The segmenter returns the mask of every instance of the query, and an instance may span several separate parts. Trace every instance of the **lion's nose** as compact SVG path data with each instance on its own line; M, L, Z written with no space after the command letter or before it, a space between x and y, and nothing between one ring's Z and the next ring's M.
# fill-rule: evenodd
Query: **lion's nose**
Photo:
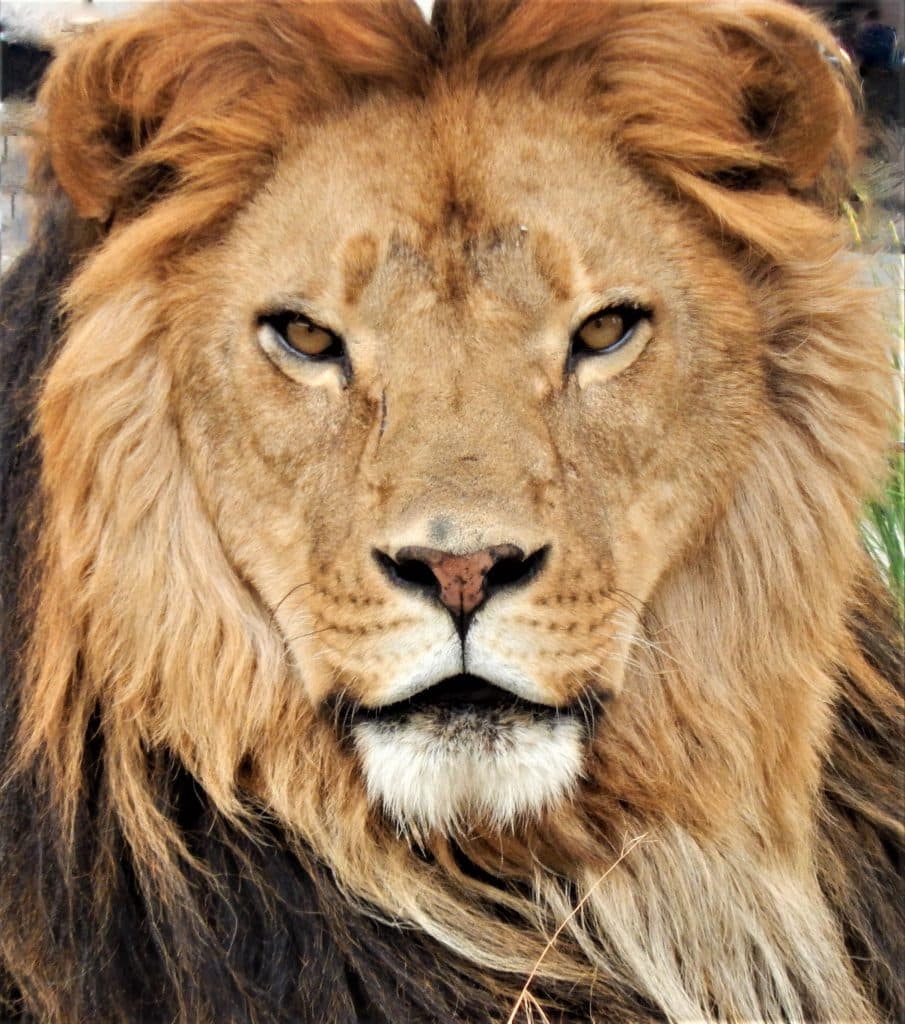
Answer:
M540 573L549 547L542 547L527 557L519 547L511 544L503 544L462 555L430 548L410 546L399 549L393 558L377 550L375 556L388 577L397 584L418 589L426 595L437 599L459 620L469 616L492 595L498 591L523 585Z

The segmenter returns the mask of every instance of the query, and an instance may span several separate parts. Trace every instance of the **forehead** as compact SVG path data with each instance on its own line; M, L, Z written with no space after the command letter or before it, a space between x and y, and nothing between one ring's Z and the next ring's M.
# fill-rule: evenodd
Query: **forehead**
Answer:
M576 288L576 276L603 274L606 283L643 284L645 261L654 254L668 256L673 228L667 207L638 175L618 158L607 125L584 110L575 98L542 99L527 92L509 90L497 93L471 92L421 100L380 98L322 124L300 129L264 192L257 197L240 224L241 253L268 274L269 287L314 298L340 281L344 299L353 302L379 266L396 265L440 298L457 299L479 282L485 288L515 263L529 263L546 291L561 296Z

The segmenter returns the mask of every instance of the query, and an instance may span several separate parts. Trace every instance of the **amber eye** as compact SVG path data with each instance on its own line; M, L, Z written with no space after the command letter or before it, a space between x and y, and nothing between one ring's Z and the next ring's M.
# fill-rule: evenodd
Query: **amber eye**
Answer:
M585 320L573 334L570 353L570 362L584 356L603 355L615 352L629 342L635 334L639 324L650 319L649 311L642 308L624 305L608 307L597 312Z
M346 354L344 345L341 338L333 332L317 324L301 314L293 312L285 312L262 317L260 322L269 326L279 337L284 346L293 354L312 360L344 360Z

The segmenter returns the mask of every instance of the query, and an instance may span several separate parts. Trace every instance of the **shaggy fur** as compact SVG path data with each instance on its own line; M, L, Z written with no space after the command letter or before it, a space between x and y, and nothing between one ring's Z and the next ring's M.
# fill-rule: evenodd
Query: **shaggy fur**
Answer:
M0 798L0 997L18 1021L264 1022L599 1021L896 1021L904 1016L900 624L859 543L860 508L884 471L892 420L886 334L840 234L839 215L857 151L857 129L842 57L831 37L805 14L773 0L587 0L440 0L428 26L412 3L253 2L176 4L88 33L61 52L43 85L34 177L45 207L36 241L2 285L3 750L9 753ZM568 722L553 747L531 720L481 779L479 748L431 719L383 747L379 727L345 730L344 710L383 705L468 656L472 668L556 707L582 704L583 748ZM457 554L511 541L550 553L536 581L486 604L460 652L445 612L392 585L376 570L371 550L440 543ZM303 297L313 318L348 338L350 369L289 357L257 323ZM584 316L615 302L648 307L652 315L618 354L567 363L567 338ZM536 775L553 751L557 778Z

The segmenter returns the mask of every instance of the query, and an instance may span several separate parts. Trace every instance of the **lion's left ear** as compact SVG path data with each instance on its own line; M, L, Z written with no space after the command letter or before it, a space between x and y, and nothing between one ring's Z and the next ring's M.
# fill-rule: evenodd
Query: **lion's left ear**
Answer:
M849 61L833 38L817 21L790 6L787 12L771 6L768 17L758 17L758 5L751 5L746 17L740 18L741 4L732 13L738 23L721 24L718 28L725 53L724 94L742 112L744 128L763 159L763 168L772 169L790 191L800 193L814 192L829 200L843 185L857 150L858 132L852 97L855 84Z
M577 19L598 19L597 72L598 101L616 124L621 142L657 173L678 182L683 191L710 184L738 192L788 192L835 211L845 188L858 146L858 131L853 102L854 78L849 62L831 34L812 16L792 5L771 0L665 0L648 6L623 3L578 5Z

